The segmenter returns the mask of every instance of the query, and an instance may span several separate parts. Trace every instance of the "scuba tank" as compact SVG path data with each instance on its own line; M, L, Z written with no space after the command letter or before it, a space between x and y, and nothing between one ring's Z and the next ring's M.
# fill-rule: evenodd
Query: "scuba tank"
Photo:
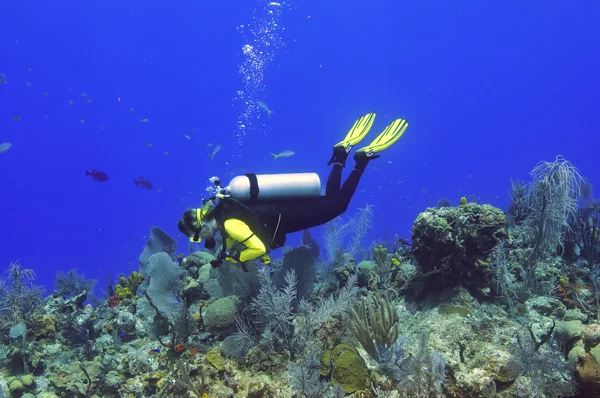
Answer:
M244 202L259 200L260 201L266 201L276 199L294 199L318 196L321 191L321 185L319 176L315 173L262 174L259 175L248 173L247 174L234 177L227 187L221 188L222 192L234 199Z

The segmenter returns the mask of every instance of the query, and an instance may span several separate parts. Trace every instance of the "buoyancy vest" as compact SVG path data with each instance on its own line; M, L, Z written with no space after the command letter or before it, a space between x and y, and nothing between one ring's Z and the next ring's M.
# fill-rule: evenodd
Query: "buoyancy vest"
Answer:
M263 243L268 251L281 247L285 244L285 235L281 226L281 208L275 204L259 203L245 204L237 200L227 197L220 200L212 212L222 234L223 248L223 254L227 249L227 235L224 225L225 221L229 219L236 219L245 223L249 228Z

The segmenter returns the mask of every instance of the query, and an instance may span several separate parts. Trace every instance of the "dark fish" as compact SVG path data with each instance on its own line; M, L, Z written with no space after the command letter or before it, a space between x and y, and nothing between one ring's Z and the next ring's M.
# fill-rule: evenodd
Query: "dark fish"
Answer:
M134 179L134 183L137 185L141 186L143 188L148 189L152 189L153 187L152 183L144 178L145 177L140 177L139 181Z
M109 178L107 174L101 171L99 171L95 169L91 170L92 171L86 170L85 176L91 176L94 182L97 181L104 182L102 181L107 181Z

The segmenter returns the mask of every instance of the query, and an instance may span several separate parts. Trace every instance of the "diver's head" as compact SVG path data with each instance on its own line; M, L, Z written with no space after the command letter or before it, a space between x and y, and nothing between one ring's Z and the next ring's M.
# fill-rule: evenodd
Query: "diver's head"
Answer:
M200 234L202 220L198 220L197 215L197 209L193 208L188 210L183 214L178 223L178 229L184 234L192 239L196 235ZM200 237L198 236L198 241Z
M201 237L207 239L211 239L218 228L215 218L212 211L213 207L211 201L202 207L190 209L183 214L178 223L178 227L180 231L190 238L191 242L199 242Z

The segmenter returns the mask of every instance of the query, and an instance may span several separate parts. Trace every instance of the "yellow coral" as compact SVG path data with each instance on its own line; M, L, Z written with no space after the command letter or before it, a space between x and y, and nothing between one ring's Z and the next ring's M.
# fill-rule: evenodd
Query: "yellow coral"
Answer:
M130 288L125 286L125 287L119 284L120 285L116 285L116 294L122 299L130 298L134 295L133 294Z
M396 258L394 258L396 257L392 258L392 264L397 267L400 265L400 261Z
M209 363L210 363L219 371L225 370L225 366L224 361L220 353L220 352L215 349L211 349L207 354L206 357Z
M144 279L144 276L140 273L134 271L128 278L121 276L119 284L116 287L116 293L121 299L127 298L131 298L135 296L137 289Z
M135 293L140 284L144 281L144 277L141 273L134 271L131 274L128 279L130 289Z
M464 196L460 198L460 205L463 206L467 204L467 202L468 202L466 197Z

